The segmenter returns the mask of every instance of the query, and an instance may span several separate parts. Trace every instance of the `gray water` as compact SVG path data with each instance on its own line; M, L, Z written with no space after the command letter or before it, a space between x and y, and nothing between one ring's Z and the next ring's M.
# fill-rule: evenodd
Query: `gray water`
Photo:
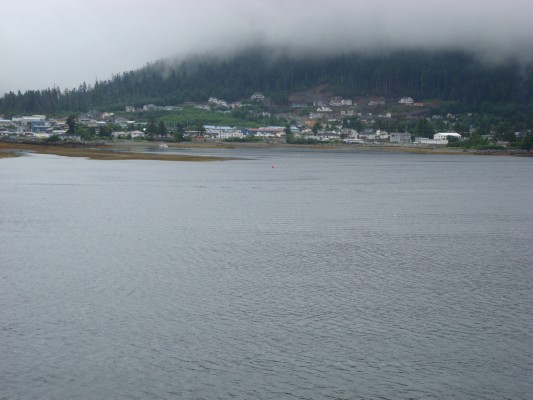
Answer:
M197 153L235 156L245 159L205 163L142 161L101 161L40 155L0 160L0 399L420 399L532 399L532 359L533 161L522 158L283 150L189 150Z

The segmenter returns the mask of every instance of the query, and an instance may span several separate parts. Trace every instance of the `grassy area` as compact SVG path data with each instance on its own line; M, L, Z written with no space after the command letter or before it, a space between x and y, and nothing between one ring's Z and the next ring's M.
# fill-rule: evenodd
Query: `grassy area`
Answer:
M262 125L261 123L256 120L236 118L232 113L224 114L219 112L199 109L188 106L181 111L166 113L157 119L163 120L167 126L169 126L181 124L187 128L192 129L196 128L199 125L214 125L235 126L258 127Z

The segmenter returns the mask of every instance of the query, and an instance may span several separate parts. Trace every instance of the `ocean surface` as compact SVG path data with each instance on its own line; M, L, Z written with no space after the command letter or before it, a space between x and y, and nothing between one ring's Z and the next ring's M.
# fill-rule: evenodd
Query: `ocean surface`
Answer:
M182 150L185 153L238 157L229 161L201 163L149 161L100 161L38 154L0 161L0 399L517 399L533 399L533 159L460 155L436 155L291 149Z

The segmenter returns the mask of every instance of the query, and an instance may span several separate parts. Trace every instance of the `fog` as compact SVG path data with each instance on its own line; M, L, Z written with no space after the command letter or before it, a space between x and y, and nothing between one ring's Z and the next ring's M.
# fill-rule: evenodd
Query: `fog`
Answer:
M158 59L180 57L193 53L213 52L227 54L253 44L286 48L299 52L318 54L345 51L385 52L397 49L462 49L474 52L483 60L495 62L511 58L524 62L533 62L532 0L462 0L375 0L371 1L341 0L197 0L193 2L177 0L75 0L4 0L2 6L2 22L0 26L0 93L57 86L62 89L76 87L83 82L90 83L111 78L112 74L139 68Z

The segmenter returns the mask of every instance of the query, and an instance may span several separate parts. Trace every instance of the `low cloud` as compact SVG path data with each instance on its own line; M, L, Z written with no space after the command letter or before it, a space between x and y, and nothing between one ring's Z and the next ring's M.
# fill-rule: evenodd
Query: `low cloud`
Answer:
M530 18L533 13L533 2L529 0L472 0L468 1L448 0L375 0L371 2L352 0L228 0L199 0L192 2L169 0L142 1L138 0L82 0L74 2L59 0L8 0L3 7L3 23L0 28L0 50L3 60L0 64L0 92L44 88L57 85L63 88L77 87L81 82L93 83L95 79L109 79L112 74L138 68L157 59L206 52L229 53L253 44L278 47L318 54L353 51L380 52L398 49L462 49L474 52L483 60L496 61L511 58L524 62L533 62L533 33Z

